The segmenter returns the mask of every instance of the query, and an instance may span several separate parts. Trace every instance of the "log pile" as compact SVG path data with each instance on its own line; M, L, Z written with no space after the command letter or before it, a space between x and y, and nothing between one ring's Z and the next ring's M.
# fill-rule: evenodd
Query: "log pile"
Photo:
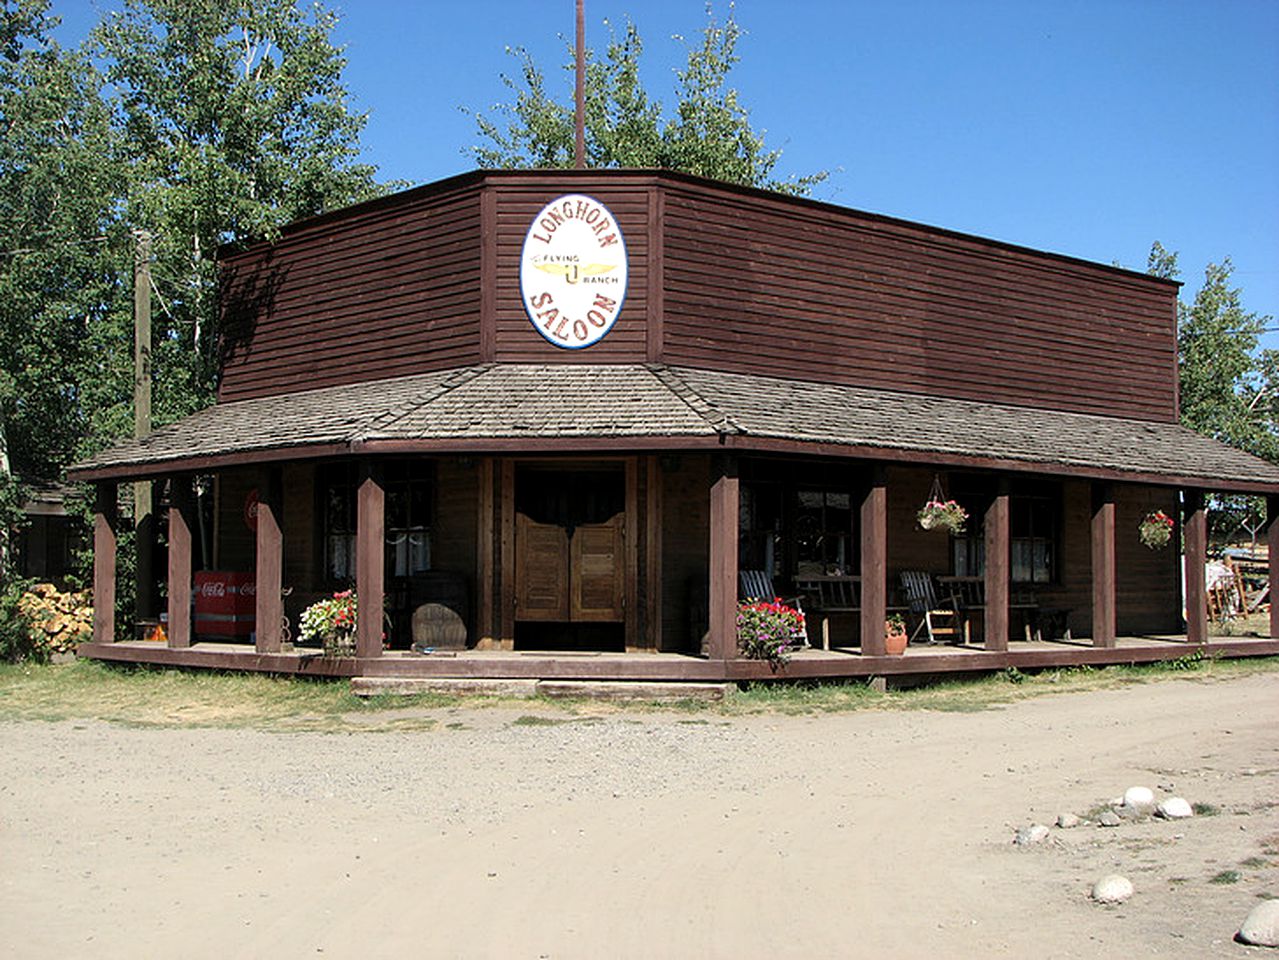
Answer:
M33 640L51 654L74 652L76 645L91 638L93 622L93 607L89 592L60 592L52 583L39 583L24 593L19 601L19 609L32 624Z

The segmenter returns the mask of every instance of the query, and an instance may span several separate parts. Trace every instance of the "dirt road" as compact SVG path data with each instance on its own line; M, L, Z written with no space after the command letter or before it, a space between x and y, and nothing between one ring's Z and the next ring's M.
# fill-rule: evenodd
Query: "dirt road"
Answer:
M623 712L567 721L557 712L533 723L520 708L439 710L436 728L410 734L282 734L240 730L133 729L99 723L0 723L0 956L20 958L259 957L683 957L1090 958L1263 956L1273 952L1233 944L1230 938L1259 895L1279 896L1279 674L1222 681L1169 680L1125 689L1047 697L976 713L874 712L804 717ZM1138 783L1218 810L1189 820L1056 830L1043 845L1019 849L1010 842L1016 827L1090 809ZM1121 907L1098 907L1085 898L1092 881L1115 871L1131 878L1137 894Z

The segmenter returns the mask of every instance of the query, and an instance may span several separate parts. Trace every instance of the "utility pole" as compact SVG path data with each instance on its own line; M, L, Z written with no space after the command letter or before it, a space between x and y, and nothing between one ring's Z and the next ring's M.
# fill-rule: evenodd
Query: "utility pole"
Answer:
M576 0L575 92L575 168L585 170L585 142L584 138L585 112L585 94L584 89L585 67L585 39L584 0Z
M134 328L135 335L134 382L135 439L141 439L151 433L151 275L152 235L144 230L136 230L135 234L134 293ZM155 534L152 484L148 479L134 484L136 565L136 611L138 620L154 618L156 612L153 569Z

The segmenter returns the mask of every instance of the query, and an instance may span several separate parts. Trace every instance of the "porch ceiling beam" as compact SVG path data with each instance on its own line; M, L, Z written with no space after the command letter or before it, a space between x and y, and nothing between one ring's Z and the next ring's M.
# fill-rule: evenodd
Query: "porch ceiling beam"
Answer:
M924 450L916 450L739 435L676 436L615 436L397 439L340 441L306 446L288 446L70 471L67 477L74 481L124 480L182 472L205 472L221 468L275 462L373 454L410 454L457 455L573 453L722 450L879 461L940 467L957 467L1036 475L1047 475L1148 484L1171 488L1201 488L1207 485L1221 492L1274 495L1275 483L1179 474L1168 474Z
M115 615L118 513L117 485L113 482L99 482L96 486L96 499L94 519L93 614L93 641L100 644L111 643L115 640Z
M1207 526L1203 490L1186 490L1184 495L1185 587L1185 597L1187 628L1187 641L1192 644L1204 644L1207 640L1207 615L1205 569L1207 546Z
M1092 641L1094 646L1110 648L1116 645L1116 553L1115 549L1116 505L1115 492L1112 484L1094 484L1092 495L1091 542L1092 614Z

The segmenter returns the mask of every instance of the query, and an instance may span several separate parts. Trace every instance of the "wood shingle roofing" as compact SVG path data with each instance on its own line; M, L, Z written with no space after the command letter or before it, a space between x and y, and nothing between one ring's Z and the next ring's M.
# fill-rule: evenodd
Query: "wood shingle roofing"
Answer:
M123 478L252 462L383 452L460 453L722 448L836 455L1122 479L1224 490L1272 490L1279 486L1279 467L1198 434L1179 425L654 364L491 364L219 404L137 440L120 444L72 467L72 479Z

